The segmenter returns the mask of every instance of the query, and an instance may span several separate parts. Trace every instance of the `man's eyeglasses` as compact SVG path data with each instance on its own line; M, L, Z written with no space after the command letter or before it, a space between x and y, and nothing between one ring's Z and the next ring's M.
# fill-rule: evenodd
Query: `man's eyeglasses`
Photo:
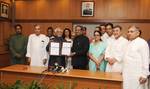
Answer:
M128 33L133 33L137 31L138 30L130 30L132 31L128 31Z

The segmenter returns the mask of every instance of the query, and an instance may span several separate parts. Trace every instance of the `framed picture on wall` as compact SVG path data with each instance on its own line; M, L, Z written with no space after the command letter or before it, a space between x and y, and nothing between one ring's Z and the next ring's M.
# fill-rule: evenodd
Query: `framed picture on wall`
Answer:
M4 2L0 2L0 17L3 18L9 18L9 4Z
M82 16L94 16L94 1L82 1L81 4L81 10Z

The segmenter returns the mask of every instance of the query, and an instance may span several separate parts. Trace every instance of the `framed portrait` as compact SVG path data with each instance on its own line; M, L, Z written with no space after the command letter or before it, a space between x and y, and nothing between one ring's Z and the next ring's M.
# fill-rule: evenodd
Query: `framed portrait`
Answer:
M82 1L81 4L81 12L82 16L94 16L94 1Z
M9 18L9 4L4 2L0 2L0 17L3 18Z

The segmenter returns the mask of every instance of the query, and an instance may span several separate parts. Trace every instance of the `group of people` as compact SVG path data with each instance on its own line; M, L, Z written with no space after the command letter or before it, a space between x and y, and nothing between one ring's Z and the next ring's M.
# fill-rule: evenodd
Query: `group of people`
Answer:
M114 26L111 22L106 24L101 24L100 26L96 27L94 32L93 34L93 38L88 38L88 36L86 36L86 27L85 27L78 25L75 27L75 31L73 33L68 27L63 30L60 28L53 29L52 27L48 27L47 31L48 35L41 34L41 29L40 25L35 25L34 28L34 33L29 36L28 39L22 33L22 26L18 24L16 25L15 26L15 30L16 34L11 37L9 42L9 46L11 55L11 63L14 64L23 64L28 63L32 66L54 66L56 62L59 65L69 69L81 69L85 70L89 69L91 71L114 72L118 72L122 74L123 78L123 89L147 89L148 85L146 85L147 83L149 72L149 62L150 56L148 44L145 40L140 37L141 33L141 31L138 27L134 26L131 26L128 28L127 37L123 37L122 28L122 27L118 25ZM71 50L71 54L66 56L62 55L49 55L49 47L51 41L55 42L59 42L61 46L63 42L71 42L72 44ZM27 57L27 60L24 59Z

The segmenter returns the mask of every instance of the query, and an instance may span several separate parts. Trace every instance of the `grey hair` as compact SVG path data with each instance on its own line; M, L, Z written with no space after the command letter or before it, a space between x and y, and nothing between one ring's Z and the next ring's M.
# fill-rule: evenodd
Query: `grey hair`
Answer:
M131 28L136 29L134 30L139 32L139 36L141 36L142 32L139 27L138 27L134 25L130 26L129 25L129 30Z
M54 31L56 33L59 31L63 32L61 28L57 27Z

